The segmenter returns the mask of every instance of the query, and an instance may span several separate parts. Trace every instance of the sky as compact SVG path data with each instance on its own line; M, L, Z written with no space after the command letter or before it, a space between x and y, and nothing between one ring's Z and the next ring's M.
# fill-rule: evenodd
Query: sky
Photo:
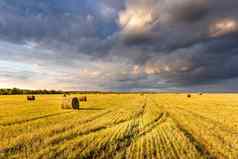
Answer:
M238 91L238 0L232 0L104 0L4 0L0 0L0 88L11 88L16 87L30 89L84 90L115 91Z

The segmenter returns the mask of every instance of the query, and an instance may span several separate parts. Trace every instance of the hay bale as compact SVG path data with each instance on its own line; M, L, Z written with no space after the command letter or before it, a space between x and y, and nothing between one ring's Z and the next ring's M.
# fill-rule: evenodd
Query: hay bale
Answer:
M35 96L31 95L33 96L27 96L27 100L30 101L35 101L36 100Z
M80 105L80 102L78 98L76 97L65 97L63 100L62 105L61 103L61 108L64 109L79 109Z
M81 96L83 97L79 97L80 102L87 102L87 97L85 96Z
M191 98L191 94L188 94L187 97L190 98Z

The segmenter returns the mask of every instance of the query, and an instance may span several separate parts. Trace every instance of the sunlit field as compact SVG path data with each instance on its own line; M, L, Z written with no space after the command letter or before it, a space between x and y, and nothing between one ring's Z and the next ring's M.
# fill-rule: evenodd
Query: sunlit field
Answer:
M80 110L67 110L61 109L62 95L48 95L36 96L36 101L27 101L25 96L0 96L0 158L27 158L31 159L44 158L102 158L109 159L114 158L127 159L142 159L146 158L163 159L173 159L226 158L236 159L238 155L238 95L232 94L191 94L191 98L187 98L187 94L109 94L105 95L101 94L94 95L87 95L89 101L80 103Z

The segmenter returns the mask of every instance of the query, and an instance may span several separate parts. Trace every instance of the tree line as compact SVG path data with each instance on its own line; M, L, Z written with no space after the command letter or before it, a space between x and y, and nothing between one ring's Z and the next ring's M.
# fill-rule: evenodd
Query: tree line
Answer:
M0 89L0 95L16 95L31 94L61 94L65 93L65 92L58 90L29 90L25 89L13 88L9 88L5 89Z
M159 92L124 92L106 91L71 91L53 90L45 90L47 89L41 90L30 90L26 89L12 88L0 88L0 95L22 95L27 94L25 95L32 94L142 94L140 95L147 94L152 94L159 93Z

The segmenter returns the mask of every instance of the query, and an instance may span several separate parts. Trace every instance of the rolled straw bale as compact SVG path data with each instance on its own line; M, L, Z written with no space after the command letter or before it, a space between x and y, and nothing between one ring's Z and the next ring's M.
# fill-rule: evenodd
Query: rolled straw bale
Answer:
M79 109L80 105L80 102L78 98L76 97L64 97L63 102L62 100L61 108L64 109Z
M36 99L35 96L31 95L33 96L27 96L27 100L30 101L34 101Z
M80 102L86 102L87 101L87 97L85 96L81 96L83 97L79 97Z

